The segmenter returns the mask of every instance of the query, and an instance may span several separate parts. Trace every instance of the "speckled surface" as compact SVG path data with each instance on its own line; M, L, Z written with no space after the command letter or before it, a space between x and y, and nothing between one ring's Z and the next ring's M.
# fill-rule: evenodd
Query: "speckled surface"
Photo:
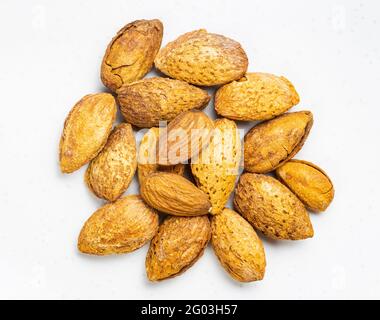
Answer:
M176 276L184 272L196 262L203 254L211 235L211 229L208 216L192 217L180 217L168 216L160 226L157 234L152 241L146 257L146 269L147 277L152 281L161 280Z
M313 124L313 114L309 111L301 111L299 112L287 113L276 118L259 124L251 128L244 138L244 170L256 173L267 173L272 171L291 158L301 149L307 138L310 130Z
M167 78L155 77L138 81L121 87L118 91L118 100L120 104L120 109L126 121L138 127L148 127L158 126L160 121L171 121L178 115L183 112L193 109L202 109L207 105L210 100L210 96L206 91L182 81Z
M298 198L286 187L280 182L274 178L262 174L244 173L240 178L235 193L234 203L235 207L242 215L246 219L257 229L267 236L274 239L295 240L300 240L313 237L314 233L312 225L308 214L304 206Z
M229 275L237 281L246 282L261 280L264 278L266 263L264 248L262 242L251 225L246 220L233 210L225 208L221 213L212 217L211 220L212 234L211 241L214 251L220 262Z
M65 173L70 173L78 169L96 156L101 150L105 144L110 133L116 116L116 105L115 100L111 94L103 93L85 95L71 110L65 121L59 147L59 155L61 171Z
M212 205L212 214L218 214L223 210L235 185L236 178L239 172L239 168L241 157L241 143L239 134L235 122L227 119L218 119L214 121L215 129L208 146L202 150L200 154L192 160L191 167L192 173L196 181L198 187L208 195Z
M95 212L85 223L80 233L78 241L78 249L85 254L101 255L119 254L131 252L139 248L151 240L158 230L159 219L156 211L144 203L140 196L136 195L130 195L121 198L115 202L106 204Z
M202 29L183 34L175 40L169 43L159 51L155 60L155 66L162 72L170 77L182 80L194 84L204 86L210 86L223 84L241 78L246 72L248 65L248 59L246 53L238 42L221 35L210 33Z
M85 180L89 188L99 197L109 201L113 201L120 197L125 192L132 180L136 171L137 165L136 145L133 131L131 125L126 123L122 123L116 127L111 133L105 146L95 159L90 162L85 175Z
M290 81L284 77L281 77L266 73L247 73L244 77L223 86L216 92L215 99L215 110L220 116L235 120L246 121L269 120L285 112L292 107L298 104L300 100L298 94Z

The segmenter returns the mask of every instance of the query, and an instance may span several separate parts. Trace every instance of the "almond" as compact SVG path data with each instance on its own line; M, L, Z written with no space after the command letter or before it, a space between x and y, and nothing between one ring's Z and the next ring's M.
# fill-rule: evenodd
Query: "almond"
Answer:
M152 173L160 171L170 172L184 176L185 164L179 164L171 166L162 166L158 165L157 160L157 154L156 149L158 141L159 135L159 128L152 127L154 128L149 129L143 137L140 143L139 149L138 162L138 178L141 185L145 177Z
M177 116L174 120L170 122L166 129L163 129L160 135L158 149L158 164L163 165L175 165L181 163L186 163L191 158L199 153L203 148L207 146L210 140L214 126L213 121L204 113L200 111L194 110L192 111L184 112Z
M114 92L125 83L130 83L143 78L149 72L152 67L154 59L161 45L163 30L163 25L158 19L152 20L138 20L130 23L123 27L112 40L108 46L103 59L101 67L101 79L104 85Z
M137 81L133 83L124 85L118 90L118 98L120 105L120 110L126 121L138 127L149 127L158 126L160 121L170 121L176 117L180 113L193 109L202 109L208 104L210 97L206 91L191 85L183 81L165 78L155 77Z
M295 160L290 160L276 170L277 177L291 190L295 193L300 200L311 210L317 212L325 211L333 199L334 195L334 188L332 182L326 173L319 167L307 161Z
M208 213L211 207L207 194L200 190L193 184L185 178L177 174L162 172L158 172L156 173L152 173L143 180L140 191L142 196L147 203L154 208L165 213L182 216L191 216L204 215Z
M155 210L146 205L139 195L132 195L123 197L112 203L108 203L95 212L87 221L84 225L80 233L78 241L78 249L85 254L101 255L119 254L131 252L141 247L152 239L157 232L159 223L158 215Z
M209 33L203 29L199 29L182 35L172 42L168 43L165 47L160 50L155 60L155 66L165 74L173 78L185 81L196 85L209 86L224 84L239 79L245 74L248 64L248 59L246 53L238 42L218 34Z
M248 282L262 280L264 276L266 264L265 254L263 245L252 226L243 218L239 214L232 210L226 208L219 214L212 217L211 224L211 240L215 253L224 269L237 281Z
M59 147L59 155L61 171L65 173L70 173L78 169L91 160L99 153L105 144L110 133L116 116L116 104L112 95L105 93L87 95L77 102L70 112L65 121Z
M244 77L223 86L217 92L215 98L215 109L218 114L224 117L231 119L245 121L267 120L275 117L285 112L292 107L299 103L299 97L294 87L290 81L285 78L266 73L247 73Z
M175 217L171 216L166 218L159 228L157 235L153 238L146 259L146 271L148 279L152 281L162 280L176 276L184 272L189 268L202 256L210 238L211 229L209 220L207 216L195 217Z
M191 169L198 187L208 195L212 205L212 214L220 213L224 208L235 185L236 178L238 174L241 157L241 145L239 133L235 122L227 119L218 119L213 122L215 127L209 145L201 151L199 155L192 160Z
M302 147L308 135L313 123L313 116L311 112L307 111L302 111L285 114L276 118L254 126L246 135L244 139L244 167L246 171L257 173L266 173L275 169L293 157Z
M128 187L132 180L136 170L137 165L136 152L136 146L132 128L130 124L124 123L116 127L110 135L105 146L95 159L91 161L86 172L85 180L88 186L96 196L105 199L109 201L113 201L120 197Z
M251 223L253 227L259 230L265 235L271 238L276 239L299 240L309 238L313 236L313 229L307 211L299 199L286 187L280 182L273 177L258 174L244 173L240 178L235 194L234 204L238 211Z

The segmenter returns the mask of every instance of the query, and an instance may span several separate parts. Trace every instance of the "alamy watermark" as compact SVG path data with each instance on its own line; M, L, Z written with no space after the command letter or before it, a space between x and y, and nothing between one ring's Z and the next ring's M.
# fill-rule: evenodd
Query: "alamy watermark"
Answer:
M189 131L182 128L178 128L167 131L167 121L161 121L158 130L158 135L151 130L141 132L145 133L143 144L141 144L138 159L139 164L175 165L181 163L203 164L223 168L227 174L236 175L242 170L243 156L243 147L241 139L243 135L243 130L237 128L235 129L222 130L218 128L212 129L202 129L196 128Z

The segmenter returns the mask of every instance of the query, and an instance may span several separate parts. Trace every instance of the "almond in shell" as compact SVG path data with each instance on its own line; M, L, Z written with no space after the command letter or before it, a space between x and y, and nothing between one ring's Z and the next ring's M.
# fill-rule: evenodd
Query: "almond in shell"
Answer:
M84 225L80 233L78 241L78 249L83 253L97 255L102 255L119 254L131 252L141 247L152 239L158 231L159 219L157 212L144 203L140 196L136 195L132 195L123 197L112 203L108 203L96 211L87 221Z
M209 220L207 216L195 217L180 217L168 216L161 225L157 234L151 242L146 259L146 271L148 279L152 281L157 281L162 280L176 276L184 272L189 268L202 256L210 238L211 230Z
M156 149L158 141L159 135L159 128L154 127L149 129L143 137L140 143L139 149L138 160L138 178L141 185L145 177L152 173L160 171L170 172L184 176L185 164L179 164L171 166L162 166L158 165L157 160L157 154Z
M170 121L176 117L180 113L193 109L202 109L208 104L210 97L206 91L191 85L183 81L166 78L154 77L137 81L133 83L122 86L118 91L118 98L120 105L120 110L126 121L138 127L149 127L158 126L160 121Z
M98 154L105 144L110 133L116 116L116 105L115 100L111 94L102 93L87 95L77 102L70 112L65 121L59 147L59 156L61 171L65 173L70 173L78 169L91 160Z
M312 225L306 209L299 199L285 186L280 182L274 178L262 174L244 173L240 178L235 194L234 203L235 207L242 215L246 219L251 223L253 227L259 230L265 235L273 239L298 240L309 238L314 234Z
M215 109L218 114L229 119L247 121L266 120L271 119L285 112L292 107L299 103L299 97L294 87L290 81L285 78L266 73L247 73L244 77L223 86L217 92L215 98Z
M224 84L239 79L245 74L248 64L248 59L246 53L238 42L221 35L210 33L203 29L199 29L182 35L172 42L168 43L165 47L160 50L155 59L155 66L162 72L170 77L188 82L194 84L204 86L210 86Z
M199 155L192 160L191 167L192 172L198 187L208 195L212 204L212 214L218 214L223 210L228 199L235 186L236 178L238 174L241 157L241 145L239 133L236 125L234 121L226 119L218 119L213 122L215 127L209 145L201 151Z
M300 200L311 210L317 212L325 211L333 199L334 195L334 188L332 182L326 173L322 169L310 162L298 160L290 160L276 170L277 177L291 190L295 193Z
M236 281L247 282L262 280L264 276L266 264L265 254L263 245L252 226L246 220L233 210L225 208L221 213L212 217L211 224L211 242L217 257L224 268Z
M185 178L176 174L164 172L157 172L151 174L144 179L141 185L140 191L143 198L150 206L162 212L174 215L183 216L196 216L208 214L211 207L211 204L207 195L202 191L198 189L195 185Z
M152 20L138 20L130 23L123 27L112 40L108 46L103 59L101 67L101 79L104 85L114 92L124 84L133 82L142 78L149 72L153 64L154 59L161 45L163 30L163 25L158 19Z
M302 147L308 135L313 123L313 117L311 112L307 111L299 111L301 112L288 113L271 120L259 124L253 127L246 135L244 139L244 167L246 171L256 173L266 173L272 171L293 157Z
M180 114L172 121L168 125L165 129L162 129L160 134L157 151L158 155L158 164L166 166L169 165L175 165L181 163L185 163L194 156L198 155L201 150L207 146L210 140L214 127L213 121L203 112L196 110L192 110Z
M137 164L135 139L131 125L123 122L112 131L105 146L95 159L91 161L86 172L85 180L88 186L96 196L105 199L109 201L113 201L120 197L128 187L132 180L136 170Z

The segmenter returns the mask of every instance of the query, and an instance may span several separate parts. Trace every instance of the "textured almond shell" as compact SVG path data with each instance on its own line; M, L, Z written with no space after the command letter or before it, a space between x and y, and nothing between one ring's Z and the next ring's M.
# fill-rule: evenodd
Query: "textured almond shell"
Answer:
M239 134L235 122L227 119L218 119L214 121L215 128L209 144L196 158L192 160L191 169L198 187L208 195L212 205L212 214L218 214L223 210L235 185L236 178L238 174L241 157L241 143Z
M253 226L267 236L274 239L299 240L312 237L314 233L308 214L304 206L301 202L289 189L276 179L262 174L245 173L241 176L235 192L234 204L236 208Z
M161 45L163 30L163 25L158 19L152 20L138 20L130 23L123 27L112 40L108 46L103 59L101 67L101 79L104 85L114 92L124 84L133 82L142 78L149 72L152 67L154 59Z
M185 163L194 156L198 155L199 152L208 145L213 131L214 125L212 120L203 112L195 110L191 110L180 114L168 124L167 128L160 133L158 148L158 163L161 165L175 165L179 163Z
M196 262L203 254L211 235L211 229L209 220L207 216L195 217L180 217L168 216L161 225L157 234L152 241L146 259L146 271L148 279L152 281L162 280L176 276L184 272Z
M78 169L91 160L98 154L105 144L110 133L116 116L116 104L112 95L105 93L87 95L77 102L70 112L65 121L59 148L59 156L61 171L65 173L70 173Z
M244 139L244 167L246 171L256 173L266 173L272 171L293 157L302 147L308 135L313 123L313 116L311 112L307 111L299 111L301 112L288 113L271 120L259 124L253 127L246 135Z
M108 203L96 211L85 223L80 233L78 241L78 250L86 254L101 255L119 254L131 252L141 247L152 239L158 230L159 220L158 215L155 210L146 205L139 195L132 195L123 197L112 203Z
M317 212L325 211L333 199L334 195L334 188L331 180L323 170L310 162L298 160L290 160L276 170L277 177L311 210Z
M267 120L275 117L285 112L292 107L299 103L299 97L294 87L290 81L285 78L266 73L247 73L243 78L225 85L218 90L215 97L215 109L218 114L224 117L231 119L245 121Z
M208 104L210 97L206 91L191 85L183 81L165 78L155 77L137 81L133 83L122 86L118 91L118 98L121 112L127 122L139 127L149 127L158 126L160 121L170 121L176 117L180 113L193 109L202 109Z
M251 225L235 211L226 208L219 214L212 217L211 224L211 242L215 253L224 269L229 273L231 277L238 281L247 282L262 280L265 273L266 262L264 248L262 242Z
M186 82L198 85L209 86L224 84L239 79L245 74L248 64L248 59L246 53L238 42L218 34L209 33L203 29L199 29L182 35L172 42L168 43L165 47L160 50L155 59L155 66L165 74L173 78L186 81Z
M132 180L136 170L137 165L136 148L135 140L132 128L130 124L124 123L116 127L110 135L105 146L95 159L91 161L87 169L85 179L88 186L96 196L105 199L109 201L113 201L120 197L128 187Z
M159 128L153 127L147 131L140 142L138 158L138 178L141 185L145 177L152 173L160 171L170 172L184 176L185 164L179 164L171 166L161 166L157 164L157 156L156 149L159 136Z
M140 191L142 196L147 203L154 208L162 212L174 215L183 216L191 216L204 215L208 213L211 207L211 204L206 194L185 178L176 174L164 172L156 172L146 177L141 185Z

